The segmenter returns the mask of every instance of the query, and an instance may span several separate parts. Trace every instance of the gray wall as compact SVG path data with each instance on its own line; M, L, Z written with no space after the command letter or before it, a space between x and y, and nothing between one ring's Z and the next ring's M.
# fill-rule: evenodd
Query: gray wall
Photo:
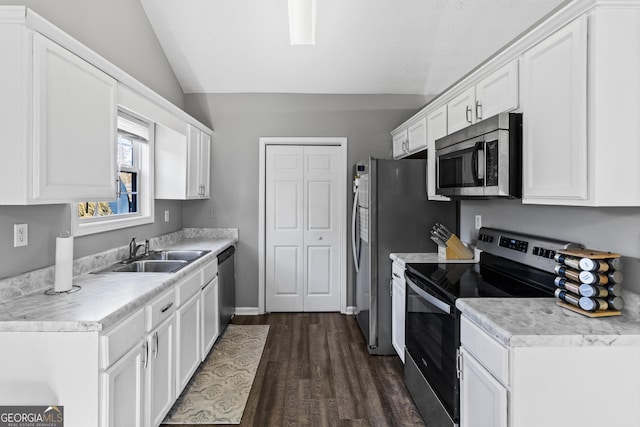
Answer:
M402 95L309 95L274 94L186 94L185 99L185 110L216 130L213 136L211 178L211 200L184 202L184 227L239 227L239 238L237 262L237 305L241 307L258 307L258 200L259 138L270 136L331 136L348 138L348 163L349 167L362 158L369 156L391 158L390 131L417 111L428 99L422 96ZM352 262L348 252L348 304L352 306ZM348 190L348 200L346 216L351 212L351 194ZM350 189L350 181L343 184Z
M0 5L15 4L24 4L121 68L178 106L183 106L183 94L138 0L112 0L108 1L90 0L44 0L14 1L0 0ZM70 209L68 205L26 207L0 206L0 279L54 264L55 237L63 231L70 229ZM76 258L126 244L134 234L140 239L182 229L182 202L158 201L156 205L156 223L144 226L79 238L75 239L74 254ZM29 223L29 246L13 248L13 223ZM164 223L164 209L170 210L170 222Z
M623 263L624 287L640 294L640 208L600 208L530 205L523 205L520 200L464 200L460 207L462 239L466 241L474 241L478 238L474 223L475 215L482 215L482 225L538 235L554 237L583 244L588 248L619 253L624 256Z
M25 5L146 85L179 107L183 106L183 93L163 51L153 31L139 0L0 0L0 5Z

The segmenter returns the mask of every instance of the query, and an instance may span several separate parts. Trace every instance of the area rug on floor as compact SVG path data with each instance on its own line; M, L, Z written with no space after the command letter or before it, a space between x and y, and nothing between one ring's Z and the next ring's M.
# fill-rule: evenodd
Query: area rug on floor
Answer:
M239 424L243 413L261 357L269 330L269 325L229 325L220 341L216 344L206 360L196 372L180 397L166 417L162 424Z

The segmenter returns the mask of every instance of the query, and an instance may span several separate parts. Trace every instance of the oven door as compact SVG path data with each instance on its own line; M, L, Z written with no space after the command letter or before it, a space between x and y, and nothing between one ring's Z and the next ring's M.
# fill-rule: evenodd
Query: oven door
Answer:
M485 151L484 136L475 138L440 149L436 151L437 194L448 196L483 196L485 183Z
M453 305L448 302L410 273L405 273L407 286L406 293L406 350L411 359L405 366L405 382L423 416L430 419L437 418L441 420L440 425L457 425L459 418L459 383L456 370L456 352L459 346L459 313ZM420 384L420 377L425 381Z

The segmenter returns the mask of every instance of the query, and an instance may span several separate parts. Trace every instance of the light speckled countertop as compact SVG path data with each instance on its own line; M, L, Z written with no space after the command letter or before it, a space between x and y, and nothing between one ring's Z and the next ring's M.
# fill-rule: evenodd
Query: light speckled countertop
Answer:
M463 260L443 259L438 256L438 253L391 253L389 257L391 260L397 262L403 266L410 263L476 263L479 261L478 256L479 253L476 253L476 259Z
M45 295L41 292L23 296L0 304L0 332L18 332L41 331L63 332L68 331L92 331L107 330L185 277L216 258L217 254L237 242L237 238L202 238L192 233L181 240L173 241L159 241L154 248L173 249L203 249L212 251L206 255L174 273L118 273L96 274L85 273L74 277L73 284L81 286L81 290L72 294Z
M558 306L556 298L465 298L456 300L456 307L467 317L504 345L514 347L539 346L609 346L640 345L640 321L623 315L599 318L590 318Z

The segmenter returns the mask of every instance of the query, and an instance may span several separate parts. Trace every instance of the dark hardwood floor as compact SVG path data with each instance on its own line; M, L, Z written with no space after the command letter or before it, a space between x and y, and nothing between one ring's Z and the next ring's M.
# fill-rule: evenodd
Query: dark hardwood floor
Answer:
M259 316L235 316L233 324L268 324L271 328L240 426L425 426L404 385L402 378L402 364L397 356L369 356L362 335L354 318L336 313L279 313Z

